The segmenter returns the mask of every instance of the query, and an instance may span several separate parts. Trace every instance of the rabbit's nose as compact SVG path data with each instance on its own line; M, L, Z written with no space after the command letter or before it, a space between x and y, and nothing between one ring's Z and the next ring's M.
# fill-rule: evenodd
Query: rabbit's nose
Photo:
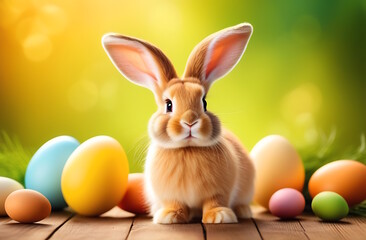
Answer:
M198 121L198 114L195 112L191 110L186 111L182 116L181 119L181 121L180 121L182 125L183 125L183 124L188 126L191 127L197 123Z
M184 124L191 128L192 126L198 123L198 121L195 121L195 122L191 124L186 122L183 122L183 124Z

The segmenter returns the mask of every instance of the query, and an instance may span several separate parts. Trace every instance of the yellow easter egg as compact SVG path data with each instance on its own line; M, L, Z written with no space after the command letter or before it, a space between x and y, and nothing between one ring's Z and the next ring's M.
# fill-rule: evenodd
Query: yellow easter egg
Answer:
M271 196L277 191L283 188L292 188L301 192L303 188L305 177L305 170L301 158L295 149L287 139L278 135L270 135L259 141L253 148L250 154L256 169L256 173L254 197L254 201L259 204L268 209Z
M79 214L87 216L97 216L109 210L118 204L123 197L127 187L129 168L127 157L121 145L113 138L106 136L96 136L82 143L71 155L67 161L62 172L61 183L62 192L65 200L70 207Z

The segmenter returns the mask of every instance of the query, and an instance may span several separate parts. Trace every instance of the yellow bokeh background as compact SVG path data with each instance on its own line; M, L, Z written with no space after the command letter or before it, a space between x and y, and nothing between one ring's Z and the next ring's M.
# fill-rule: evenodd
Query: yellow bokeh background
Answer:
M358 143L360 134L366 130L366 5L365 1L209 1L170 1L166 0L148 1L105 0L101 1L72 0L27 0L0 0L0 129L18 137L25 146L34 151L49 139L59 135L72 135L81 142L96 135L109 135L120 141L127 153L132 171L141 171L147 140L147 123L156 108L153 96L148 90L132 84L122 77L109 60L101 45L101 37L107 32L115 32L144 39L161 48L174 64L178 73L182 74L188 56L193 47L206 36L223 28L247 21L253 25L254 32L245 54L240 62L232 72L213 86L207 98L209 110L217 114L225 126L235 132L249 149L260 139L269 134L281 134L290 139L296 146L300 147L315 143L320 137L319 129L328 133L332 127L338 128L339 146Z

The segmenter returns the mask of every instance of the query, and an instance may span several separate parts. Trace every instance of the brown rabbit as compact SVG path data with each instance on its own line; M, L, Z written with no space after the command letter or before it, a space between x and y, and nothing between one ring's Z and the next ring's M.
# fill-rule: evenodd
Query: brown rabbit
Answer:
M169 224L174 223L187 223L199 211L202 215L202 223L232 223L237 222L237 218L251 218L251 211L249 205L253 197L255 169L246 151L238 139L230 132L222 128L219 119L215 115L207 110L207 104L205 98L212 83L230 72L240 59L244 52L252 32L252 26L246 22L220 31L208 37L196 46L190 55L182 78L178 78L175 69L167 57L156 47L142 40L117 34L106 34L102 40L105 49L115 66L127 79L134 83L149 88L154 94L158 109L149 120L149 133L151 140L145 164L146 196L150 205L150 212L155 223Z

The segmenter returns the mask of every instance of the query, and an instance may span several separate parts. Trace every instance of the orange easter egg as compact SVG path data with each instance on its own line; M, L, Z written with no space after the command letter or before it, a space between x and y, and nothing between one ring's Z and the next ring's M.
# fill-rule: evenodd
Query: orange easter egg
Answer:
M5 202L5 208L6 212L10 218L21 223L31 223L40 221L49 216L51 212L51 204L45 196L38 192L33 190L27 189L23 189L12 192L8 197Z
M358 204L366 199L366 190L365 186L366 180L366 165L360 162L352 160L339 160L327 164L317 170L312 176L309 181L308 189L310 194L313 198L319 193L325 191L330 191L335 192L342 196L347 202L349 206L353 206Z
M133 173L128 175L128 180L127 189L125 194L122 200L118 205L123 210L137 214L146 214L148 211L148 206L144 196L144 174L142 173Z

